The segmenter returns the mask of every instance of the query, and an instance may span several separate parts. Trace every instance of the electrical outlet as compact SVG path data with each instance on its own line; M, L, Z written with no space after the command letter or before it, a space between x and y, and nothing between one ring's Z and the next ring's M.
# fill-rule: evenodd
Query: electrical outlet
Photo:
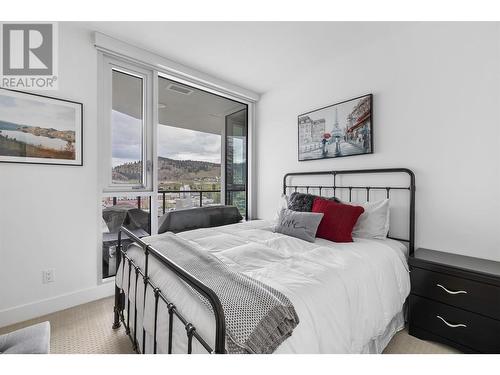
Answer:
M43 282L44 284L54 282L55 280L55 269L47 269L42 272L43 280Z

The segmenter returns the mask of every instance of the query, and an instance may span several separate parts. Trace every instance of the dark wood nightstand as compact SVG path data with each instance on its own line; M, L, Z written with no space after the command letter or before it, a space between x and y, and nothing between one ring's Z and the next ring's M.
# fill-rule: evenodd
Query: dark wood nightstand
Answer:
M425 249L417 249L413 255L409 257L411 284L411 292L409 300L409 333L421 339L436 341L452 346L464 352L471 353L500 353L500 262L493 261Z

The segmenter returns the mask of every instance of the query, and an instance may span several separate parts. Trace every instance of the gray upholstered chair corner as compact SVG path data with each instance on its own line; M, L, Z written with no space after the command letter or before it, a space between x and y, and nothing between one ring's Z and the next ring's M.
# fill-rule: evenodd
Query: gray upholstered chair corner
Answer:
M166 213L159 219L158 234L169 232L177 233L189 230L227 225L237 223L243 219L237 207L228 205L224 206L210 206L193 208L171 211Z
M50 324L48 321L20 329L0 336L0 353L5 354L48 354L50 350Z

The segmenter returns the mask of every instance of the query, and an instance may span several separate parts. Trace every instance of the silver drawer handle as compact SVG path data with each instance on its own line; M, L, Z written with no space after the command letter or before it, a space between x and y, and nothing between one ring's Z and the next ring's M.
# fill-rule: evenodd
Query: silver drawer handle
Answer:
M436 284L436 286L441 288L449 294L455 295L458 294L467 294L467 291L462 290L456 291L451 291L447 289L447 288L440 284Z
M464 324L452 324L448 323L445 319L438 315L436 317L442 321L448 326L452 328L464 327L465 328L468 326Z

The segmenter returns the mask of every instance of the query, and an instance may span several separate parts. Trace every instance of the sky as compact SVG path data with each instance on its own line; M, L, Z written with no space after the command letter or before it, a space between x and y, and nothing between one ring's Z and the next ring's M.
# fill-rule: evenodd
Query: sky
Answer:
M158 155L169 158L179 160L194 160L210 162L220 164L221 162L221 136L216 134L202 132L159 124L158 151ZM235 149L234 158L234 163L241 163L244 159L243 150L244 144L241 138L238 137L233 144Z
M44 103L42 98L38 98L35 96L31 99L18 98L12 97L16 93L7 95L0 93L0 120L21 125L36 126L44 128L53 128L59 130L71 130L75 131L75 109L62 103L60 104L54 104Z
M201 132L163 125L159 125L158 136L158 155L164 157L180 160L192 160L205 161L215 163L221 163L221 136L214 134ZM113 166L119 165L128 162L132 162L140 160L141 152L141 121L118 111L112 111L113 128L112 133Z
M113 110L112 113L112 151L113 167L129 162L135 162L141 160L142 148L142 121L120 112Z
M178 160L196 160L217 163L221 163L221 136L216 134L207 133L164 125L159 125L158 150L158 155L161 156Z

